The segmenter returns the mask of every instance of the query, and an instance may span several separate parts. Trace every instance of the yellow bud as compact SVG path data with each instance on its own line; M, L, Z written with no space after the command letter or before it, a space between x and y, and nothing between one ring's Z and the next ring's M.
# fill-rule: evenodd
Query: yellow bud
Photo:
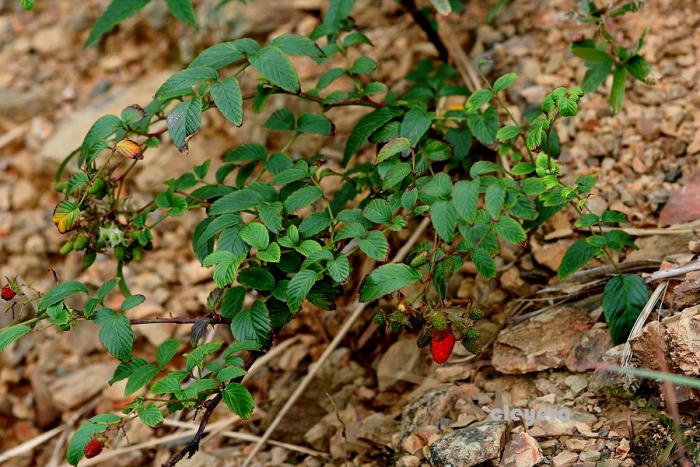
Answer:
M126 157L133 159L143 159L142 150L140 146L135 142L131 140L127 139L123 139L115 145L115 151L119 154Z

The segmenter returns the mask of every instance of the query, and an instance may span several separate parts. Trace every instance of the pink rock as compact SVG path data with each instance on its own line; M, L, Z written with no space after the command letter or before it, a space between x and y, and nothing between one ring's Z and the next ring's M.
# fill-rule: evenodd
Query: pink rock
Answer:
M696 171L688 177L685 182L685 186L671 194L669 201L664 207L660 213L659 224L663 226L688 222L700 219L700 171Z

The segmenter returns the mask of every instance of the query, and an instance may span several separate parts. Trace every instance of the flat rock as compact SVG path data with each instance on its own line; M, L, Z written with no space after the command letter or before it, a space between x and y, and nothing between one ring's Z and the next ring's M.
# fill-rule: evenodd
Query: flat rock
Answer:
M495 368L501 373L514 374L520 374L560 367L564 365L572 350L581 340L583 333L593 326L594 320L589 315L587 310L579 306L562 306L553 308L540 314L525 322L507 329L500 333L494 345L492 362Z
M438 423L440 419L449 415L451 411L455 409L456 402L460 400L467 400L472 392L470 385L446 385L426 391L416 401L411 403L404 408L402 415L401 430L402 438L404 438L417 429L425 425L434 425Z
M700 306L688 308L679 314L666 318L662 321L666 329L666 338L669 357L669 361L674 368L679 372L688 376L700 376Z
M470 467L499 457L504 441L506 429L506 424L502 422L487 421L478 423L465 428L459 429L444 435L438 439L429 448L429 460L433 466Z
M608 330L606 327L594 327L583 332L580 340L572 349L565 360L565 364L568 369L573 372L583 372L595 369L598 364L601 360L606 351L613 347L613 343Z
M150 75L139 79L132 85L125 87L116 87L104 95L90 101L88 106L70 113L58 126L55 132L43 146L39 152L39 156L36 160L47 169L53 169L66 157L71 150L80 146L83 138L94 122L103 115L114 114L118 116L125 107L135 104L145 106L151 101L157 89L172 73L167 71Z
M563 451L558 454L552 458L552 467L567 467L572 465L576 462L578 458L578 454L568 451Z
M501 465L505 467L531 467L537 464L543 460L543 456L538 443L533 437L526 433L516 433L506 445L501 460Z
M377 372L378 390L384 391L390 388L400 381L406 381L418 384L424 379L421 375L415 373L414 369L419 362L420 358L420 350L416 345L415 338L409 337L395 342L382 356L377 366Z
M668 202L661 211L659 218L659 224L663 226L688 222L700 219L700 171L697 171L689 176L682 188L672 193Z
M116 366L116 363L96 363L84 367L73 372L51 384L51 393L55 406L62 410L68 410L90 399L101 391L111 377Z

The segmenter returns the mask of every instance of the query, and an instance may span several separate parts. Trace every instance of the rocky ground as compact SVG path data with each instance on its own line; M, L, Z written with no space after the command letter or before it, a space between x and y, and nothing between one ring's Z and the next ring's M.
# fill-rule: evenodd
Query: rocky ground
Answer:
M484 352L476 358L464 349L440 367L415 345L415 336L388 334L372 325L369 311L274 434L272 439L318 451L311 455L275 445L267 448L258 458L263 465L473 465L484 462L506 465L603 466L664 464L673 434L655 409L669 402L655 382L619 378L598 368L600 362L619 362L624 348L613 346L600 315L600 276L584 276L561 286L553 277L564 251L577 234L572 228L573 212L562 212L546 223L523 251L505 252L497 281L477 280L469 263L449 286L456 301L471 299L487 313L480 325ZM78 257L57 254L63 240L50 223L52 210L59 198L51 189L53 171L98 117L136 103L147 103L160 83L209 43L248 35L261 40L286 32L308 33L318 22L323 0L287 0L276 2L270 15L270 2L230 3L221 13L214 10L218 0L196 1L201 28L192 32L168 15L163 1L152 1L143 13L123 23L99 48L81 49L90 27L108 1L39 1L35 12L22 12L15 0L0 0L0 203L0 277L19 276L40 291L53 285L52 269L63 279L77 278L97 285L114 270L114 262L103 257L87 272L81 271ZM633 41L648 26L644 53L659 75L655 87L635 83L626 93L623 113L611 116L606 99L610 84L582 101L580 114L559 126L567 178L596 172L600 181L590 202L594 210L616 209L629 214L640 248L620 260L645 273L690 264L700 252L695 220L700 219L700 8L692 1L656 0L613 25L618 34ZM125 407L122 385L106 386L116 362L100 349L94 324L84 322L68 335L49 330L28 336L0 356L0 451L0 460L14 466L62 465L66 436L82 417ZM568 53L567 44L583 29L566 14L574 9L573 1L515 1L504 9L493 25L484 24L488 2L469 2L462 20L452 25L465 52L473 58L493 59L493 75L515 70L523 77L509 92L513 110L538 102L552 87L576 85L585 71L580 60ZM210 272L201 267L189 250L189 238L199 214L160 223L155 250L125 272L134 292L146 295L147 303L135 310L135 318L197 315L213 285ZM700 308L700 272L690 272L670 280L660 308L631 344L635 363L700 377ZM303 314L280 338L288 346L250 382L259 405L251 422L228 424L228 431L261 434L347 316L342 308L335 312ZM275 101L265 115L255 116L243 129L233 129L209 114L186 159L169 146L149 154L129 188L134 196L149 197L161 190L163 181L244 141L279 145L260 124L281 101ZM379 60L378 80L395 82L419 59L434 53L433 47L393 2L357 1L355 18L375 44L368 52ZM133 423L108 451L120 453L100 465L160 465L180 441L158 442L179 429L171 425L152 429ZM238 465L252 445L220 433L207 439L201 452L182 466ZM675 394L682 422L680 429L691 442L700 443L699 393L681 389ZM311 140L293 146L303 155L323 149L330 157L342 150L354 113L337 114L338 131L332 142ZM189 334L188 325L140 326L138 346L149 352L167 337ZM8 461L6 451L54 429L53 436ZM497 418L510 408L529 409L533 423ZM310 81L320 69L303 62L297 64L302 78ZM13 319L9 310L0 314L2 327ZM216 410L213 421L227 419L228 413ZM660 341L664 360L652 349ZM191 415L172 419L190 423Z

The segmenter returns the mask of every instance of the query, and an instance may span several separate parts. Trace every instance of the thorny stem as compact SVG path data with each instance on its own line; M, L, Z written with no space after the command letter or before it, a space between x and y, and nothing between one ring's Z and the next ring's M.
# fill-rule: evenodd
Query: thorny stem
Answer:
M208 320L210 324L230 324L232 319L215 316L211 317L187 318L163 318L141 319L131 319L129 324L136 325L165 323L184 324L195 323L203 319Z

